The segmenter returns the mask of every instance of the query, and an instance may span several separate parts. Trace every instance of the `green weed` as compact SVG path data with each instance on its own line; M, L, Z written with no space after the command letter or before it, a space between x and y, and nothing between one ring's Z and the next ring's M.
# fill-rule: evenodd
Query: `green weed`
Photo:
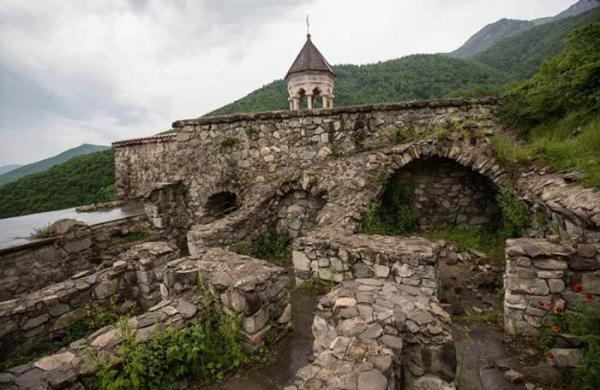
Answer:
M286 233L279 232L276 228L272 227L267 230L267 231L260 239L250 244L245 243L232 246L231 250L238 254L266 260L276 265L283 266L288 266L291 264L292 252L289 238Z

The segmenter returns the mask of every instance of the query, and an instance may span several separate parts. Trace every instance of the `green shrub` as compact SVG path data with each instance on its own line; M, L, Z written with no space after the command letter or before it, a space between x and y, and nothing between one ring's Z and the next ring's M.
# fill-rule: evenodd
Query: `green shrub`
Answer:
M265 260L280 266L289 266L291 263L291 247L289 237L284 233L278 231L275 227L271 227L267 231L260 239L250 244L239 244L232 246L231 250L236 253Z
M377 188L384 186L388 181L390 177L389 173L385 171L381 171L376 174L369 179L370 184L374 187Z
M254 138L257 134L258 136L258 132L253 124L249 123L247 123L244 127L245 134L250 138Z
M221 151L225 151L224 150L232 147L237 144L239 140L235 137L231 136L225 136L221 138L220 143L220 147Z
M340 158L345 156L345 152L343 148L334 146L332 149L332 156L335 158Z
M600 23L595 22L578 29L569 35L564 50L557 56L545 62L540 69L531 79L520 85L514 87L505 98L498 112L500 116L506 124L522 129L526 132L534 126L550 122L559 119L572 112L578 112L585 116L598 111L600 106L600 43Z
M576 371L583 384L584 390L594 390L600 388L600 310L586 306L582 306L578 312L568 312L562 315L555 316L552 320L550 325L541 331L538 337L538 341L543 349L548 349L552 347L557 333L570 334L576 336L585 343L585 350L583 359L579 362Z
M188 185L182 182L179 182L178 186L177 184L177 189L180 194L184 197L186 197L189 193L190 190Z
M502 226L500 236L504 238L512 238L520 236L529 223L529 219L527 207L524 203L516 194L512 188L508 187L501 188L496 198L501 208L503 217Z
M361 232L365 234L398 235L403 235L414 231L417 227L416 219L412 211L412 199L414 192L414 188L410 185L397 178L393 178L389 181L389 175L384 172L372 178L373 184L379 187L388 182L381 199L369 206L363 214L361 222Z
M415 139L417 136L413 128L405 127L388 127L383 129L383 133L392 145L397 145L408 140Z
M205 384L222 378L226 372L252 360L243 351L238 318L224 312L210 291L204 289L204 305L201 322L179 329L169 327L162 332L157 329L147 342L138 342L126 321L121 321L119 328L123 340L118 349L118 354L115 360L109 364L96 356L100 369L97 374L97 387L102 390L157 389L177 389L179 381L185 378L193 379Z
M56 236L56 233L52 227L51 224L49 224L45 226L40 228L35 228L33 233L31 235L32 238L36 238L39 239L44 238L48 238Z

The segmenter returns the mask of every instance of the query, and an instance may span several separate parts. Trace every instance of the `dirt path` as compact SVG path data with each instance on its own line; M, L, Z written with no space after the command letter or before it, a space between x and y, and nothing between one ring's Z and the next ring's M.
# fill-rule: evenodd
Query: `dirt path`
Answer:
M238 373L214 385L210 390L264 390L281 389L293 379L297 370L309 362L309 357L312 352L312 346L313 338L311 330L311 325L313 321L317 297L309 295L297 290L292 293L292 320L294 327L294 332L275 345L271 350L271 357L267 363Z

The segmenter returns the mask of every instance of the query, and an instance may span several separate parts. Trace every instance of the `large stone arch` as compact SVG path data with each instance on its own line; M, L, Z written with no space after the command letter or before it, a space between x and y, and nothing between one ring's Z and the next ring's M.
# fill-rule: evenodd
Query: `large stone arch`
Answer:
M413 142L413 143L401 145L393 148L390 154L395 169L401 168L418 159L425 159L435 157L449 159L486 177L499 188L505 185L508 179L507 173L493 155L493 150L486 144L482 144L472 145L466 142L457 143L449 142L439 142L435 143L425 142Z

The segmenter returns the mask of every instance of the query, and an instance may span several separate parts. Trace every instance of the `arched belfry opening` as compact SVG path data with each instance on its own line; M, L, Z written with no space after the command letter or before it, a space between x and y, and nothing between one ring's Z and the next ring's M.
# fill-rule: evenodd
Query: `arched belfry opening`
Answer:
M332 67L312 42L310 33L308 34L306 42L293 64L287 73L285 79L288 83L289 100L290 110L297 111L305 107L309 109L324 108L333 108L333 94L334 82L336 75ZM306 104L302 103L305 99Z

